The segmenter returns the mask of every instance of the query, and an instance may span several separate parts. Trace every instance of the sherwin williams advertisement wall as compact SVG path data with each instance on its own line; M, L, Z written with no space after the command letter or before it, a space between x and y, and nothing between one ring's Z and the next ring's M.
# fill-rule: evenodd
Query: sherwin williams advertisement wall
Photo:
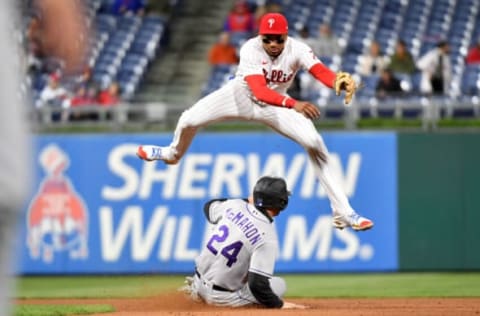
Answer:
M333 229L329 202L323 189L317 180L302 148L288 139L271 133L236 134L201 134L196 137L190 149L179 165L168 166L161 162L144 163L135 156L137 144L168 144L171 135L118 135L38 136L35 159L36 165L36 181L30 202L26 209L18 247L20 254L19 273L77 274L82 273L190 273L194 267L194 259L205 244L205 237L208 227L202 211L204 202L217 197L248 197L258 177L265 174L286 177L292 196L288 208L275 222L280 240L276 272L337 271L392 271L398 269L397 246L397 146L395 133L324 133L324 139L331 152L332 172L338 176L339 183L346 191L354 208L374 220L376 225L373 230L361 233Z

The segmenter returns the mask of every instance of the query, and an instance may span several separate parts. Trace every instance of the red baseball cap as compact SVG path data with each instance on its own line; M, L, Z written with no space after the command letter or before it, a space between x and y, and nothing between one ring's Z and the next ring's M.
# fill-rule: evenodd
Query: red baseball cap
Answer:
M266 13L261 19L259 27L259 35L272 34L288 34L288 23L286 17L279 13Z

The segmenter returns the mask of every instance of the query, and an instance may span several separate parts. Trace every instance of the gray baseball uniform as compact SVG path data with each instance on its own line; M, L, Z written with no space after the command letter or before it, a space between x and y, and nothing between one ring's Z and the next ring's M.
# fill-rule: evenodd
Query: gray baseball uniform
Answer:
M208 219L211 223L216 223L212 230L210 237L196 261L196 270L190 291L193 296L197 296L210 304L222 306L240 306L258 303L251 291L247 282L248 273L255 273L269 278L272 291L279 297L283 296L286 289L285 282L281 278L273 277L274 267L278 249L278 239L275 227L271 219L244 200L239 199L212 202L206 211Z
M10 306L9 301L14 292L10 269L14 261L13 241L16 237L18 223L20 214L28 188L30 158L25 107L19 98L20 86L19 78L22 71L19 66L19 49L13 33L18 12L13 7L14 1L0 1L0 41L2 45L0 52L0 59L3 63L0 75L0 98L1 102L0 111L0 142L1 146L0 157L0 282L0 315L10 315Z

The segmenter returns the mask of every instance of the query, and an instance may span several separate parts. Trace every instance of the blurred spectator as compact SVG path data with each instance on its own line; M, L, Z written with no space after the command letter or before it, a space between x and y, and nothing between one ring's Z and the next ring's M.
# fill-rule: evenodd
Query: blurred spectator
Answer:
M119 86L117 82L112 82L107 89L102 90L98 95L97 101L100 105L105 106L110 106L115 105L119 103Z
M38 100L36 104L36 108L41 108L47 106L53 109L59 111L55 111L54 119L60 118L62 121L66 121L68 118L68 114L65 110L70 107L70 100L69 96L68 91L63 88L60 84L60 79L59 75L55 73L51 75L49 79L48 84L41 92Z
M449 45L446 41L441 41L437 43L436 47L426 52L417 62L417 66L422 74L420 85L420 91L425 94L443 94L448 93L448 88L450 83L452 70L449 56L448 55L450 50Z
M411 75L416 71L416 68L414 60L411 54L408 50L405 42L400 39L397 43L394 54L390 58L390 62L388 68L394 73L399 73Z
M26 43L26 64L28 73L33 75L41 73L43 68L43 60L45 57L42 53L40 45L38 41L39 40L31 40Z
M143 15L145 12L145 0L115 0L112 7L112 13L118 15Z
M471 47L467 54L466 61L467 64L480 64L480 39L479 37L475 46Z
M229 13L226 19L224 26L224 31L235 32L253 32L255 27L254 15L252 13L246 1L241 0L237 0L234 5L232 9Z
M338 38L332 32L328 24L320 24L318 27L318 37L311 36L308 27L304 26L299 32L299 36L297 38L312 48L312 50L318 58L327 64L333 62L334 58L339 56L341 54L342 50L339 44ZM299 98L310 100L317 97L319 93L323 95L330 93L330 89L312 77L308 71L300 70L298 76L295 77L295 81L291 88L294 94L299 96Z
M307 99L310 93L310 90L321 89L322 84L318 84L316 80L313 80L309 73L301 69L296 77L295 75L291 88L289 88L288 93L291 97L298 99L302 98ZM310 36L309 30L307 26L303 26L301 30L298 33L298 39L306 44L311 47L315 44L315 39Z
M382 98L389 96L396 96L400 95L403 91L400 84L400 80L395 77L391 69L385 69L381 72L379 80L376 87L376 93L377 97Z
M265 4L267 12L270 13L282 13L283 9L281 2L283 1L267 1L267 3Z
M267 13L268 13L268 11L267 6L263 4L264 5L258 5L255 10L254 13L254 31L258 31L259 24L263 15Z
M52 105L56 105L58 104L64 106L62 107L67 107L68 98L68 92L60 84L60 79L59 75L55 73L56 74L51 74L49 78L48 83L41 92L38 107L41 107L48 104Z
M310 44L314 52L320 59L323 57L331 57L342 54L342 48L340 47L338 38L332 31L328 24L320 24L318 28L318 36L314 38Z
M237 53L237 48L230 43L230 36L228 32L222 32L219 36L218 41L210 48L208 56L209 63L213 66L223 64L237 64L239 60Z
M74 78L75 83L76 87L81 86L85 87L91 85L92 83L92 68L90 67L85 67L84 71L79 75Z
M75 94L71 100L71 107L76 107L95 104L96 102L95 98L92 99L87 93L87 87L85 86L79 86L78 89Z
M315 44L316 41L315 38L311 37L311 35L308 27L307 26L303 26L298 33L298 39L306 44L312 48Z
M80 111L72 111L71 120L99 120L99 115L98 111L91 107L99 106L98 96L99 98L98 88L96 84L91 83L87 85L81 86L79 88L76 96L71 102L71 107L80 107L85 106L85 108Z
M258 27L261 19L264 14L269 13L282 13L283 9L280 3L269 2L257 5L253 11L254 19L254 31L258 31Z
M373 41L370 46L369 51L359 57L359 66L360 64L359 72L361 75L368 76L374 74L380 74L386 67L388 59L381 51L379 43L375 41Z

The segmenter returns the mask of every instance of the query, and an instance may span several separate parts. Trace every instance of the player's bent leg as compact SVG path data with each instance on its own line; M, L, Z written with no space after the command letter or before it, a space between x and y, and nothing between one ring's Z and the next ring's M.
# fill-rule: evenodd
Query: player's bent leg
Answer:
M339 229L350 227L357 231L362 231L367 230L373 227L373 221L356 213L351 206L345 193L342 187L330 170L330 165L327 150L320 135L318 135L319 139L314 146L309 146L307 150L309 154L310 159L313 163L314 169L330 199L333 212L333 226Z
M357 231L367 230L373 227L373 221L359 215L354 211L349 202L346 194L338 180L330 170L329 153L321 135L317 131L311 120L299 113L289 109L272 107L258 108L255 119L267 124L275 130L298 143L306 150L313 165L315 174L319 178L321 183L327 194L331 204L334 219L333 226L340 229L347 227L351 227Z
M137 151L137 156L145 161L162 160L168 164L176 164L183 156L188 149L199 128L206 126L214 122L238 116L238 109L240 108L234 95L235 88L233 84L228 84L209 95L201 99L188 109L183 112L178 120L171 145L163 147L151 145L140 146Z
M187 150L196 133L198 126L195 124L201 124L201 121L197 122L193 119L195 116L195 104L193 107L183 112L178 121L174 136L172 143L168 146L163 147L154 145L143 145L138 147L137 152L138 157L146 161L162 160L167 164L176 164L181 158Z
M326 152L326 148L317 152L319 150L311 148L307 150L314 167L315 172L320 179L323 186L329 197L333 212L333 226L339 229L350 227L357 231L364 231L372 228L374 224L371 220L356 213L351 206L345 193L341 186L330 170L330 166ZM324 147L322 140L322 146L315 148L320 148Z

